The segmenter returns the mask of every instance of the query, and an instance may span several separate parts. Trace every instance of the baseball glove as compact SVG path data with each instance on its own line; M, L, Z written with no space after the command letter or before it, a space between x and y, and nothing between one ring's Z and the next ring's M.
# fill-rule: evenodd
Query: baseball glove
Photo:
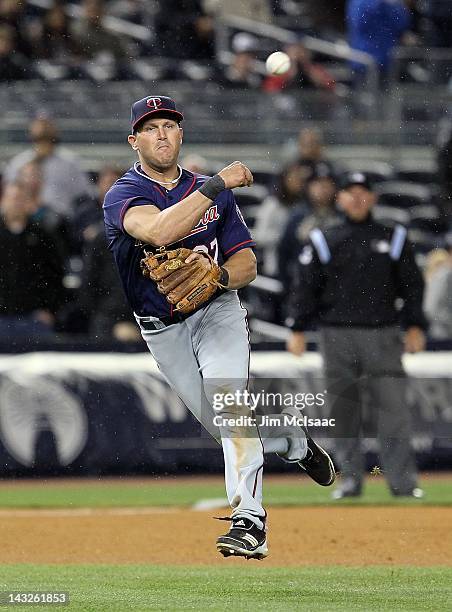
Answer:
M158 290L163 294L170 303L176 306L176 310L184 314L189 313L208 300L217 290L221 286L219 282L221 272L220 268L209 255L205 255L210 261L211 267L207 271L198 258L188 264L184 261L194 252L189 248L179 248L168 251L164 250L155 254L147 254L141 261L141 268L144 276L156 282Z

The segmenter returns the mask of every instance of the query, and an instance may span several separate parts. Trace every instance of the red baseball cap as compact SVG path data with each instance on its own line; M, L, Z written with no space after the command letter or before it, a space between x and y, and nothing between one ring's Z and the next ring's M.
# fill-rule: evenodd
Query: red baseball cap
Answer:
M131 119L132 131L135 129L139 122L149 117L158 115L162 116L166 116L178 122L182 121L184 117L181 112L178 111L174 100L166 96L148 96L133 103L131 110Z

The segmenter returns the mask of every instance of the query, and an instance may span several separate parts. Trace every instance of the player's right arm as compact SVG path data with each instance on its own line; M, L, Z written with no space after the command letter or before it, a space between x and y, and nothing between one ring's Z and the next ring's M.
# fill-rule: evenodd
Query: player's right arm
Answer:
M165 246L178 241L187 236L198 223L213 201L198 191L196 191L173 206L161 211L155 205L143 205L130 208L125 214L123 224L125 231L136 239L155 246ZM218 173L224 181L226 189L252 185L253 179L250 170L240 162L234 162Z

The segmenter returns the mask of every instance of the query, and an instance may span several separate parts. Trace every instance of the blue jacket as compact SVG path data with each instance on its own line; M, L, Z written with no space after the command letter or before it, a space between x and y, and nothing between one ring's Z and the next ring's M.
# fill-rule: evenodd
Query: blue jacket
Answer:
M410 27L411 19L410 13L401 0L348 0L346 11L346 18L349 44L354 49L366 52L373 56L383 73L388 69L390 62L392 49L397 45L402 34ZM357 70L363 70L363 65L352 62L352 67Z

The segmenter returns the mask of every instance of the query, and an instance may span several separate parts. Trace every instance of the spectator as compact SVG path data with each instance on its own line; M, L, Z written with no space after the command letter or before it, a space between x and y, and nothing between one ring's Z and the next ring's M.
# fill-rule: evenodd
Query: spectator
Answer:
M452 13L450 0L424 0L423 5L424 9L424 13L428 21L427 34L426 40L427 46L436 47L448 47L452 46Z
M310 232L315 228L326 230L339 222L339 216L335 206L337 190L335 179L333 175L331 174L327 165L323 163L318 163L315 168L315 172L308 182L306 190L307 200L310 210L306 215L300 216L300 222L296 224L293 218L294 226L295 236L301 248L309 239Z
M12 182L5 189L0 202L0 239L2 246L2 256L0 260L0 332L3 337L14 335L30 336L51 333L56 314L64 299L64 294L62 285L63 269L55 237L32 221L33 206L24 187Z
M410 13L411 21L409 34L403 36L403 43L415 46L423 46L424 42L423 40L424 20L422 12L422 4L423 0L404 0L405 5Z
M300 245L296 236L295 229L302 218L309 214L310 208L306 194L306 188L309 180L313 175L315 171L315 165L310 162L303 162L301 163L296 163L291 166L295 169L293 174L296 178L296 182L292 180L292 188L294 201L278 243L276 251L278 275L287 291L289 290L293 273L294 262L299 252Z
M103 24L103 20L105 12L104 0L83 0L81 5L82 7L82 17L73 23L71 29L71 36L75 44L75 54L82 59L101 63L106 66L110 63L112 65L121 61L127 54L127 50L121 38L106 29ZM116 65L111 69L116 70Z
M298 164L291 164L284 169L279 178L279 184L274 193L266 198L259 207L253 231L253 235L258 248L262 250L263 256L263 273L269 276L277 275L277 256L276 249L285 228L292 209L298 205L301 205L304 185L303 171Z
M445 265L449 263L449 254L447 250L442 248L436 248L429 252L426 257L423 270L425 282L429 282L432 277L435 276L437 271Z
M138 338L137 327L125 300L118 276L111 262L111 256L106 246L102 207L105 194L119 177L123 175L123 169L113 165L106 165L99 172L95 196L82 198L76 202L76 214L73 220L72 229L73 239L82 257L82 266L81 283L76 301L68 306L63 317L66 329L76 333L84 331L99 339L108 340L112 338L122 341L130 341Z
M29 136L32 143L32 148L20 153L11 160L5 170L3 178L5 183L11 183L20 179L20 174L23 167L32 160L39 161L42 169L43 181L41 199L50 208L57 213L67 218L73 217L74 212L72 205L75 198L92 191L91 187L85 174L81 169L75 156L65 149L58 146L59 138L56 126L51 120L42 117L32 120L29 129Z
M345 0L335 0L333 4L330 0L317 0L313 2L304 3L304 8L306 12L303 16L311 24L311 29L320 33L321 38L331 39L331 36L336 37L338 33L342 33L344 29L344 22Z
M96 188L96 193L92 196L85 195L77 199L74 204L75 214L72 223L72 233L73 239L80 251L84 242L88 240L92 240L98 233L100 223L103 223L103 217L102 206L105 195L113 184L124 172L124 170L114 165L107 165L100 169L97 181Z
M161 55L179 59L186 59L209 60L213 59L215 54L214 41L214 25L212 16L205 11L201 0L159 0L159 10L155 18L155 25L157 33L158 46Z
M13 29L11 26L4 24L0 24L0 81L12 81L24 79L30 76L27 67L26 58L14 49L15 34Z
M247 51L243 51L234 54L231 64L225 69L222 77L220 77L220 82L225 88L242 89L259 89L261 82L261 78L254 70L254 55Z
M219 80L222 85L228 88L258 89L262 82L262 77L256 73L254 64L256 55L257 41L255 37L242 32L235 35L232 43L233 55L230 65L226 67L222 75L220 75Z
M23 187L30 202L31 208L31 220L39 225L46 231L54 236L60 253L60 257L63 262L67 262L73 252L73 243L68 224L65 218L60 215L46 205L42 198L42 170L41 165L38 160L32 160L23 166L17 183Z
M365 52L371 55L374 59L383 81L389 70L391 61L391 54L393 50L401 41L403 36L410 28L411 20L410 13L403 0L348 0L346 8L346 19L349 45L352 49ZM357 62L352 62L351 65L355 75L355 85L361 83L366 74L366 66Z
M332 176L334 172L333 164L326 159L324 151L324 146L321 132L319 130L311 128L304 128L300 130L298 137L298 157L299 163L309 163L316 164L321 163L327 165Z
M441 140L437 154L438 172L438 181L440 188L440 198L442 214L450 229L452 229L452 125L448 125L444 132L441 135Z
M437 249L428 254L426 265L426 275L425 273L426 286L424 300L424 307L427 318L429 322L429 333L430 337L436 340L441 340L452 339L452 246L448 251Z
M43 18L41 33L40 37L36 44L36 54L39 58L48 59L54 59L60 62L65 61L69 63L73 56L76 49L74 41L70 35L68 19L63 6L57 2L52 7L47 10Z
M115 339L121 341L134 341L139 340L140 334L124 295L116 269L112 264L111 255L107 248L103 220L96 226L91 226L91 230L84 245L82 256L83 263L81 283L77 305L88 321L88 331L91 336L101 340Z
M318 129L312 128L301 128L298 134L296 141L291 140L287 143L285 155L291 159L295 160L302 164L308 164L315 165L319 163L325 164L328 168L330 174L334 175L335 173L333 164L326 158L322 135Z
M305 197L303 205L295 207L289 218L278 247L278 267L279 273L282 277L286 290L290 291L295 271L298 265L297 260L303 246L307 242L310 231L316 227L325 230L338 223L339 215L335 207L336 193L336 182L327 165L322 162L311 167L311 175L307 178L305 190Z
M311 53L300 42L286 47L285 51L291 59L291 66L289 71L281 76L267 76L262 85L264 90L270 92L293 89L321 89L334 91L335 87L334 77L320 64L313 62L311 58Z
M30 58L32 55L32 50L25 11L26 11L26 3L22 0L0 0L0 24L4 24L9 26L13 29L14 35L13 45L14 52L19 54L23 57Z
M292 330L287 349L297 355L303 354L306 346L304 332L314 321L321 326L321 350L324 360L332 418L336 424L334 432L337 458L343 477L333 496L337 499L360 495L362 491L364 468L360 445L361 439L361 386L363 382L371 395L380 444L380 458L392 495L422 497L422 492L417 485L417 470L410 442L410 420L407 406L404 400L405 376L401 361L403 346L400 336L399 321L404 325L404 347L407 352L417 352L424 349L426 321L422 310L423 282L404 228L399 225L393 230L375 222L370 213L377 199L366 176L361 173L350 173L345 177L343 189L338 195L338 202L345 215L343 223L324 232L318 229L311 232L310 241L300 256L291 319L288 323ZM399 298L404 302L402 314L395 307Z
M83 246L82 257L83 262L81 284L76 307L81 311L88 323L88 334L100 340L106 340L115 339L123 342L127 342L139 340L140 334L126 301L117 270L111 264L111 255L107 247L101 207L105 194L118 177L116 170L109 168L105 168L99 178L99 221L88 226L85 230L84 235L85 241ZM120 171L119 176L124 172Z

